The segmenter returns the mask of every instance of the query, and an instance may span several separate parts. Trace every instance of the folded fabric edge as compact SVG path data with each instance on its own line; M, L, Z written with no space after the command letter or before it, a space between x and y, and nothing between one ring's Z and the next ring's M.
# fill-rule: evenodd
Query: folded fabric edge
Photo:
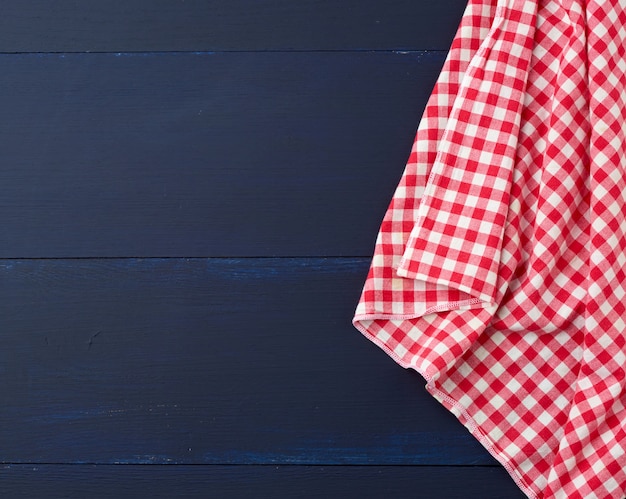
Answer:
M457 310L467 310L477 308L482 308L496 304L493 299L472 298L465 300L452 302L452 301L445 302L408 314L388 313L373 311L360 312L357 308L353 321L378 320L376 319L393 320L401 320L416 319L425 315L433 313Z
M400 277L426 281L435 284L457 289L462 292L475 297L473 300L487 304L493 304L497 291L497 268L500 262L499 250L498 255L492 258L490 276L480 279L477 272L463 274L455 280L450 279L446 279L440 276L433 276L429 274L416 271L410 271L410 265L405 257L401 260L396 270L396 274ZM445 304L432 311L449 310ZM452 267L458 262L450 258L448 266Z

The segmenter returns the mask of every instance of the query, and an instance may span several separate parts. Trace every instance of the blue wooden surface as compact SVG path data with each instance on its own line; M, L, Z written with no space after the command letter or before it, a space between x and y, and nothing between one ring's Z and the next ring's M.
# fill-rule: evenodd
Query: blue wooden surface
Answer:
M391 497L422 499L513 499L520 496L510 489L507 477L494 467L373 466L239 466L79 465L36 465L0 465L0 476L4 489L13 492L12 498L33 499L83 498L90 497L117 499L156 498L204 499L208 497L237 499L258 498L266 499L285 498L315 499L320 498L345 498L376 499Z
M149 0L81 0L57 0L50 2L39 0L20 0L20 2L3 2L0 20L0 51L13 52L143 52L166 51L251 51L386 50L447 50L448 46L464 7L464 0L439 0L435 2L402 0L377 1L365 0L297 0Z
M0 173L0 195L3 205L3 229L0 233L0 257L250 256L370 256L378 225L403 169L421 112L445 56L442 52L280 52L102 54L21 54L0 56L0 107L5 115L0 127L4 165Z
M0 439L3 453L16 462L168 463L492 465L493 461L453 416L445 413L424 389L424 382L416 373L403 371L353 329L349 322L358 288L367 270L368 260L347 258L205 259L152 259L10 260L0 264L0 324L11 349L0 349L0 366L5 398L0 408Z
M0 496L13 497L324 497L513 498L522 496L506 473L451 415L429 396L419 375L402 369L349 324L366 274L379 222L403 169L422 112L465 4L462 0L377 2L287 1L116 0L108 2L27 0L4 5L0 22L1 194L0 269L0 371L3 383L0 424Z

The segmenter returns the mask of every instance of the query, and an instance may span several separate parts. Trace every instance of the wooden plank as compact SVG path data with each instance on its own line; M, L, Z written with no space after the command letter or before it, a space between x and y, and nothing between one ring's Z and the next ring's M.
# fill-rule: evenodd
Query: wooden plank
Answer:
M3 216L0 225L0 257L173 256L370 256L378 226L406 162L421 112L444 58L442 53L284 53L25 55L0 56L0 106L3 110L0 138L3 166L0 172L0 196Z
M254 50L343 50L434 49L447 50L465 5L464 0L444 0L432 1L399 0L384 2L357 0L301 0L297 2L286 0L260 1L244 0L186 0L182 1L152 0L148 4L142 0L75 1L71 0L22 0L18 2L5 2L0 20L0 52L76 52Z
M353 497L379 499L383 497L410 497L418 499L449 498L478 499L507 499L524 498L504 469L499 467L332 466L327 467L287 466L124 466L6 465L0 468L0 487L5 497L46 499L60 497L134 499L139 497L164 498L197 498L216 497L228 499L245 498L286 498Z
M368 265L367 259L186 259L22 260L0 261L0 329L3 333L0 368L3 385L0 409L0 462L278 464L495 464L484 448L424 390L424 380L415 372L402 369L351 326L350 321Z

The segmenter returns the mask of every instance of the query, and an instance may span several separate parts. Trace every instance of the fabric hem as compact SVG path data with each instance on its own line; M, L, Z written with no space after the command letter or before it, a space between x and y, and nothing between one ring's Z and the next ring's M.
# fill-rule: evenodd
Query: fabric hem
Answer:
M510 463L508 459L482 431L474 420L460 403L435 386L430 375L424 370L403 360L387 345L368 331L359 321L373 319L364 319L365 315L360 315L353 319L354 327L380 348L401 367L414 370L425 379L427 391L450 412L454 415L457 419L471 434L504 468L521 491L530 499L539 499L538 495L528 486L521 476ZM400 318L409 318L405 315Z
M427 374L416 368L411 367L424 377L427 382L426 388L433 397L437 400L457 418L479 442L505 469L523 493L527 495L529 499L539 499L539 497L526 483L521 476L497 447L481 430L477 424L464 407L458 402L439 389L434 387Z
M365 312L356 314L353 320L353 324L357 327L357 321L382 319L389 320L400 320L413 319L428 314L438 312L458 310L462 309L467 310L475 308L481 308L495 303L492 301L487 302L479 298L471 298L469 299L460 301L443 303L438 305L434 305L418 312L414 312L410 314L382 314L378 312Z

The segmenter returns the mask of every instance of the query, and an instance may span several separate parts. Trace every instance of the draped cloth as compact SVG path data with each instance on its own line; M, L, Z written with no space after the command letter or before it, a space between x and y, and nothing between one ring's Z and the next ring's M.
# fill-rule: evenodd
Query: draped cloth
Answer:
M356 327L403 367L414 369L424 377L427 390L461 422L504 467L528 498L625 498L626 494L626 0L469 0L451 47L421 119L403 175L382 222L370 268L353 321Z

